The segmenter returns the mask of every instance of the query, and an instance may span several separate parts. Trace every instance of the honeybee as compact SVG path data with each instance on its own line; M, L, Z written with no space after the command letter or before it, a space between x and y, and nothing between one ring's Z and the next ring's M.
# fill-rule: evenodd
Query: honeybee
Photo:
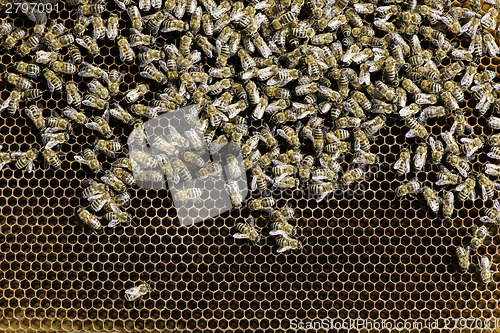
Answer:
M17 28L6 37L3 43L4 47L8 50L12 49L17 43L19 41L25 37L26 35L26 31L22 29Z
M176 200L185 202L188 201L199 201L201 196L203 193L203 189L198 188L194 187L189 187L191 188L186 188L179 190L174 193L174 198L175 196Z
M99 48L96 42L92 37L83 34L82 38L76 38L75 40L77 44L78 44L87 50L87 51L91 56L95 57L99 55Z
M59 143L60 144L64 143L68 141L70 136L69 136L68 132L65 132L53 133L46 132L40 136L42 136L42 141L44 145L51 141L55 141Z
M61 166L62 161L61 163L60 157L63 155L57 153L52 150L52 148L58 144L58 142L51 141L53 142L48 142L41 152L44 159L44 163L45 169L47 169L51 166L55 169L59 169Z
M432 211L437 214L439 210L440 206L440 201L438 196L436 192L426 185L422 190L424 198L426 199L427 204Z
M199 169L196 173L197 178L201 180L211 177L215 177L221 174L222 170L222 166L218 163L215 163L211 161L208 161L204 166Z
M118 15L114 13L111 13L107 21L106 34L106 35L109 40L115 40L118 35L119 21Z
M465 67L465 72L460 82L460 85L465 89L469 88L473 81L474 77L477 72L477 66L471 65Z
M367 165L378 163L379 159L377 155L376 154L364 151L359 151L354 154L353 158L352 163L355 163L364 165L369 164Z
M149 292L151 291L151 286L147 283L143 283L138 286L130 288L125 291L124 300L132 302L143 297Z
M46 123L45 119L42 114L42 110L36 105L31 105L29 108L25 109L25 112L28 117L32 120L35 126L38 130L42 132L45 131L46 127Z
M446 150L452 153L453 154L458 155L460 152L459 147L451 131L446 131L448 132L443 132L442 131L441 136L446 144Z
M234 207L237 208L241 207L244 198L239 187L238 181L234 180L229 180L225 185L225 189L227 192Z
M97 173L101 171L101 166L95 154L91 149L87 148L84 151L82 156L76 155L74 157L75 160L81 163L85 164L90 168L92 172Z
M276 213L270 215L275 215L273 218L274 222L271 225L272 230L270 230L269 234L273 236L277 236L290 237L296 236L297 232L297 229L293 226L288 223L286 219L281 212L282 211L275 211Z
M488 120L488 126L493 129L500 129L500 118L492 116L490 116Z
M483 256L480 261L479 265L480 275L483 282L484 283L488 283L492 281L492 274L491 269L492 263L487 256Z
M464 201L470 198L470 199L475 200L476 195L475 192L474 188L476 183L476 181L474 177L469 177L462 183L458 185L455 189L459 192L458 195L458 199Z
M90 64L86 62L82 62L82 65L86 67L84 67L79 71L78 75L81 77L90 78L96 78L101 80L108 81L108 75L106 71L100 68Z
M45 133L54 133L60 131L66 131L71 132L72 130L72 126L70 122L66 119L60 117L57 113L53 112L54 117L46 118L45 117L45 122L47 127L45 131Z
M138 84L135 88L128 91L125 96L125 101L129 104L135 103L139 98L144 96L149 90L149 85L145 84Z
M414 158L414 166L416 171L421 171L423 168L425 164L427 155L427 145L425 144L420 144L417 148Z
M462 272L465 272L469 270L470 264L470 247L468 247L464 248L460 246L456 248L456 253L458 260L459 266Z
M109 186L118 193L126 191L127 188L125 184L113 173L109 170L105 170L105 176L102 176L101 179L105 184Z
M494 164L488 163L485 166L485 173L489 175L495 176L499 176L500 174L500 166Z
M125 124L132 126L136 124L139 120L123 109L119 104L115 103L112 107L112 108L108 109L109 113L110 116L124 123Z
M39 74L40 72L40 68L38 65L34 64L29 64L25 62L21 61L17 62L15 66L15 70L20 73L28 76L32 78L36 78Z
M107 226L110 227L114 227L120 224L121 223L125 223L129 224L132 222L133 216L126 212L108 212L103 216L105 220L109 221L109 222Z
M155 170L143 169L134 170L134 180L139 184L143 182L158 183L164 181L163 173L159 171ZM191 194L193 193L188 193L183 190L179 190L180 194L180 197L177 196L177 193L173 196L181 200ZM176 183L179 181L174 177L174 182ZM163 164L162 166L162 172L163 170Z
M155 44L156 40L156 38L152 36L144 34L134 29L131 29L132 34L129 37L130 45L131 47L144 46L151 46Z
M134 61L135 57L135 53L134 51L131 47L128 41L125 37L119 37L118 40L117 44L119 49L120 60L127 63L131 63Z
M233 154L229 154L227 157L227 170L229 174L227 175L231 178L236 179L240 177L242 175L243 171L237 158Z
M132 28L138 31L142 31L143 28L143 24L140 12L137 6L134 5L127 8L127 12L131 21L132 25Z
M117 141L98 139L100 140L97 140L95 145L94 148L94 152L102 151L102 152L106 153L109 157L114 158L115 158L115 153L120 151L123 147L122 144Z
M104 110L108 107L108 103L107 101L96 96L91 94L86 94L88 95L85 95L82 101L82 104L89 107L99 110Z
M282 253L287 251L290 250L294 250L301 249L302 245L300 241L296 239L283 237L279 236L276 240L276 243L279 247L277 251L278 253Z
M488 234L488 230L487 230L486 226L482 226L479 228L475 228L473 232L471 241L469 246L470 250L474 252L478 250L481 245L483 245L484 242Z
M133 175L127 171L119 167L112 167L111 171L117 178L125 184L129 186L133 186L135 184L135 180ZM117 163L120 164L122 163Z
M453 192L449 191L444 191L442 203L443 203L443 215L450 218L452 217L454 208L454 196Z
M354 151L357 151L356 152L361 150L366 151L370 151L370 142L364 131L360 129L355 129L353 133L354 139ZM325 147L327 153L329 149ZM331 145L333 144L328 144L327 147Z
M12 90L8 98L3 102L0 108L0 110L7 109L7 110L11 116L15 115L16 113L19 108L19 103L21 100L22 94L21 92L17 90Z
M91 15L99 15L103 13L105 9L105 6L101 4L82 4L79 8L78 13L77 11L77 16L86 15L84 16Z
M360 127L364 129L365 133L369 136L374 136L385 124L386 117L382 114L377 116L373 119L366 122L360 125Z
M180 159L176 158L173 159L172 165L174 169L175 176L177 179L177 175L185 181L188 182L192 180L192 175L191 173L184 163Z
M254 243L259 243L261 238L261 236L255 225L255 224L254 220L252 216L249 216L247 220L249 222L239 223L235 224L235 228L238 232L234 234L233 235L234 238L239 239L248 239Z
M2 170L4 166L8 163L15 161L15 158L11 153L7 152L0 152L0 170ZM0 145L0 150L2 147L2 145Z
M111 96L116 96L118 93L120 84L123 80L124 75L117 70L115 69L114 69L110 71L106 81L107 83L108 89Z
M91 19L88 17L81 15L83 16L78 17L73 30L74 34L78 37L82 37L84 34L88 26L91 22Z
M418 193L422 191L421 184L416 180L412 180L399 186L395 191L397 196L400 197L408 195L413 195Z
M427 129L414 118L409 116L406 120L407 124L410 129L405 135L407 138L418 137L425 139L429 136Z
M281 175L274 179L273 183L273 187L275 188L286 189L291 189L299 186L300 182L299 179L296 178L292 176L285 175Z
M450 130L451 133L457 133L457 135L462 135L465 133L465 129L466 129L470 132L472 132L472 126L470 126L467 122L465 117L463 111L460 110L454 113L454 122L451 127Z
M62 80L51 70L47 68L45 68L42 72L47 82L47 86L48 86L50 92L53 93L55 89L56 90L60 92L62 92L63 84Z
M362 169L360 168L355 168L348 171L341 177L341 181L344 185L348 186L354 182L364 179L364 173Z
M221 135L214 140L208 143L208 148L211 154L215 154L219 152L223 147L227 145L229 141L225 135Z
M78 90L77 85L73 82L67 82L65 86L66 90L66 100L68 104L73 106L77 108L81 108L82 97Z
M289 144L295 147L297 147L300 145L300 141L298 136L295 130L292 128L288 126L282 126L281 128L277 129L277 133L281 136L286 139Z
M500 188L500 184L492 182L485 174L480 173L478 176L478 183L481 187L483 200L493 199L494 193L494 188L498 189Z
M448 185L456 185L462 181L462 178L458 175L451 173L446 167L442 166L440 166L441 170L441 172L437 173L437 179L438 179L435 184L439 186Z
M33 83L26 78L23 77L17 74L7 72L7 73L4 74L4 79L9 83L13 85L17 88L24 91L33 88Z
M91 82L88 83L88 86L89 90L92 94L97 95L100 99L104 100L108 100L110 96L108 89L104 87L100 81L94 78Z
M65 116L76 123L80 125L83 125L88 122L88 119L85 114L77 111L71 107L66 107L63 111L63 115Z
M56 60L50 64L50 67L54 72L63 74L67 74L72 75L76 73L77 69L77 68L74 64L66 62L58 61Z
M100 222L98 217L91 213L87 210L83 208L79 208L78 213L77 211L78 216L82 222L90 227L94 230L101 230L102 226Z
M450 154L447 158L447 162L459 171L460 175L465 178L467 178L467 175L470 170L470 164L464 159L456 155Z
M143 152L139 150L134 150L129 153L129 157L132 161L138 165L143 166L149 168L156 168L158 165L158 160L152 155L146 152Z
M442 142L438 140L436 140L432 137L429 137L429 143L431 147L431 160L433 164L440 164L445 151Z
M476 152L483 147L484 143L484 139L480 137L477 137L473 139L471 138L461 138L460 140L463 144L461 147L467 158L471 159Z
M33 169L34 165L34 161L38 155L39 151L39 150L35 148L31 148L26 152L21 152L11 153L11 157L16 159L15 168L19 170L20 169L27 169L25 170L27 173L31 173Z

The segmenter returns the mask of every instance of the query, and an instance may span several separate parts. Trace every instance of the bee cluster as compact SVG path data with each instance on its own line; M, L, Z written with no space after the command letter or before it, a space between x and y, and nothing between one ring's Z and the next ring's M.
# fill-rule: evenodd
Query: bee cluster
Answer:
M241 145L243 170L231 155L226 161L235 178L245 172L251 176L252 198L244 204L238 184L229 181L225 188L234 206L267 213L271 235L277 237L278 252L301 248L297 228L288 222L295 216L293 207L278 207L273 191L305 191L319 202L366 179L366 167L380 162L372 143L389 118L404 119L409 130L406 135L409 145L402 150L393 170L401 177L439 167L435 186L445 186L441 195L435 187L423 185L415 177L395 189L398 197L422 194L432 212L450 218L454 215L455 187L457 200L475 199L476 183L480 186L483 200L493 199L498 185L488 177L500 176L500 134L484 137L474 135L464 108L465 92L471 92L479 116L489 116L488 123L492 130L500 129L500 118L490 116L490 111L500 113L499 85L493 83L496 73L478 66L479 57L497 57L500 52L494 37L500 3L488 0L485 8L473 1L469 9L447 1L402 2L385 0L379 2L286 0L241 1L181 0L100 1L70 0L65 3L75 9L76 19L73 28L46 17L32 17L35 23L31 31L17 27L8 19L3 20L0 31L5 52L18 54L22 60L9 67L3 77L13 90L0 107L14 117L21 108L41 135L42 147L35 145L26 152L0 153L0 167L12 162L17 169L31 170L40 153L48 166L61 168L60 154L54 149L70 140L75 126L91 129L97 138L93 147L87 147L73 159L86 165L96 179L85 180L82 196L90 205L77 209L78 217L94 230L102 229L101 219L107 220L109 227L132 223L134 216L124 211L131 200L128 189L140 182L167 179L191 181L193 177L186 164L197 165L199 179L219 174L223 168L181 148L206 146L213 155L229 144ZM126 127L141 137L146 120L188 105L195 106L185 120L200 119L200 126L181 134L169 126L169 134L153 142L153 153L137 151L128 153L114 133L114 127ZM116 63L139 64L141 81L128 91L120 90L125 74L115 69L105 70L92 63L104 43L113 43L117 54ZM248 222L236 224L234 237L258 242L262 237L252 217ZM44 85L53 97L63 99L67 105L61 112L44 110L37 102L45 92ZM469 247L457 249L462 268L466 269L465 258L479 247L472 244L483 236L484 227L475 232ZM454 119L451 127L438 136L430 135L430 124L434 118ZM487 145L492 162L485 165L484 173L475 173L471 165ZM201 196L203 190L193 187L177 193L179 201L191 201ZM482 222L500 224L500 204L486 210ZM102 168L101 153L113 160L111 169ZM457 47L454 38L471 41L468 49ZM485 272L490 262L483 258L480 266ZM129 19L126 23L119 20L123 11ZM162 172L152 170L160 165Z

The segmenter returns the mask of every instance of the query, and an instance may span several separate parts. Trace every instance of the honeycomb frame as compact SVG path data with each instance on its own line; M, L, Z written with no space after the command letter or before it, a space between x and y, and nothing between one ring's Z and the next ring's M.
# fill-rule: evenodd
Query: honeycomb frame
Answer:
M477 273L457 274L454 252L480 215L483 200L455 202L456 216L450 220L434 218L420 201L409 198L395 199L394 191L399 183L391 169L404 142L403 135L407 129L403 121L389 118L370 151L380 155L379 169L369 182L362 182L364 191L337 193L334 197L319 203L296 191L278 201L280 205L292 203L298 213L295 222L304 245L301 252L277 255L274 243L269 237L258 247L231 238L232 226L250 214L248 208L232 211L189 227L178 227L173 222L176 212L166 190L131 189L132 202L127 211L137 218L138 226L116 227L95 235L77 221L74 210L83 203L75 193L89 173L72 157L92 145L95 135L89 129L75 128L72 145L62 144L61 151L66 154L60 170L44 170L38 163L31 176L5 166L0 175L0 330L4 332L166 332L187 331L242 332L295 331L290 324L292 319L311 321L326 319L406 320L415 321L425 318L440 320L444 318L494 320L500 318L498 285L500 277L494 273L492 283L485 285L478 281ZM5 151L25 151L39 139L29 120L19 114L14 117L0 117L0 131ZM114 64L111 43L105 41L93 64L138 73L137 65ZM123 291L140 281L150 282L153 291L143 300L132 304L123 301ZM494 272L498 272L500 235L496 234L478 253L492 256ZM490 134L486 117L467 117L477 134ZM62 109L66 103L45 92L41 103L43 107ZM61 2L61 10L49 16L64 22L69 29L75 22ZM429 120L435 135L450 124L445 119ZM0 64L2 74L10 63L20 60L19 56L3 54ZM484 57L479 66L497 71L500 60ZM122 142L128 133L115 120L111 120L114 133ZM127 73L120 91L134 88L136 76ZM436 170L416 175L421 182L434 182ZM264 215L253 212L258 227L267 230ZM488 158L482 152L473 170L479 171ZM1 100L8 98L9 89L4 82L0 82ZM17 15L14 21L17 27L28 21ZM73 75L80 89L84 89L83 80ZM476 113L467 105L466 116ZM120 18L126 22L127 14L122 10ZM471 94L468 90L465 97L470 100Z

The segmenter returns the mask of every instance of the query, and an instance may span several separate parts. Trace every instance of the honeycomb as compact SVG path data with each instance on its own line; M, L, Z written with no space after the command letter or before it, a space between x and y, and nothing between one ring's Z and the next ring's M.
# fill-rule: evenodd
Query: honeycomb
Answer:
M87 128L75 128L71 144L62 144L61 149L65 156L60 170L45 170L38 163L32 175L6 167L0 173L0 331L5 332L160 332L295 331L290 322L297 318L305 321L363 319L377 321L383 320L460 319L496 320L500 318L498 274L493 275L494 282L487 285L478 282L477 273L457 274L454 252L480 215L483 200L455 202L456 216L450 220L435 218L429 214L423 201L395 198L394 191L399 184L391 168L405 142L406 127L402 119L389 118L370 151L379 154L381 161L371 180L363 183L359 190L339 192L329 199L319 203L297 191L279 198L278 206L290 204L296 209L296 224L304 246L300 252L276 255L274 241L269 237L258 247L231 238L231 228L251 213L248 209L234 210L190 227L180 227L175 224L176 212L166 190L131 189L132 202L127 211L135 217L138 226L107 228L100 234L90 233L75 217L75 210L84 203L75 192L81 191L81 180L89 176L83 166L72 157L93 145L95 134ZM37 132L23 115L12 117L0 117L0 131L5 151L26 151L35 142L41 143ZM113 43L106 40L93 63L103 68L127 71L121 90L126 91L144 80L138 76L138 65L115 64ZM139 283L149 281L153 291L142 301L131 303L123 301L123 291ZM467 103L466 115L476 134L492 134L485 117L479 117ZM493 272L498 270L500 236L496 235L479 253L492 256ZM50 18L62 21L70 29L76 21L62 1L59 12L50 13ZM67 104L45 92L41 104L46 109L62 109ZM0 69L2 73L21 57L2 52ZM428 121L434 136L450 125L444 118ZM484 57L479 67L497 71L500 60ZM110 120L114 133L123 143L128 134L115 120ZM31 28L32 24L21 16L11 16L16 26ZM435 171L416 175L421 182L435 182ZM253 212L258 227L266 229L267 225L263 215ZM480 171L487 158L483 152L474 165L474 171ZM8 97L10 90L2 81L0 87L2 101ZM74 78L82 92L87 86L74 74ZM121 11L121 20L128 21L126 12ZM466 99L471 99L471 91L466 91ZM115 8L113 3L108 3L109 11ZM110 161L103 161L106 168Z

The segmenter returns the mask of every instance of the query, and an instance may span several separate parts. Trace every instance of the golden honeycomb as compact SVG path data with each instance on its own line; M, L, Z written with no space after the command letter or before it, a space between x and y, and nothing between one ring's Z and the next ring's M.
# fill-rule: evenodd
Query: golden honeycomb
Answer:
M132 202L126 210L136 218L137 226L109 228L98 234L92 233L77 220L74 210L83 204L77 193L89 172L72 157L94 144L95 136L91 130L75 127L71 143L60 146L65 156L60 170L44 170L38 161L32 175L5 166L0 175L0 332L7 332L244 332L297 331L291 327L291 320L317 321L323 319L343 320L354 319L378 320L465 319L495 320L500 319L498 274L493 275L494 282L487 285L478 282L477 273L457 274L454 251L480 216L483 200L455 202L456 215L451 221L431 216L421 200L395 198L394 190L400 183L391 169L399 154L407 129L403 120L389 118L370 151L380 156L379 168L358 192L338 192L329 199L318 203L297 191L279 198L279 205L291 204L296 210L296 225L304 245L302 251L277 255L273 239L267 236L259 247L240 242L231 237L231 228L250 214L248 208L234 210L190 227L180 227L175 224L176 212L166 190L131 189ZM14 117L0 117L0 132L4 151L25 151L41 139L29 120L19 114ZM105 69L117 69L127 71L121 90L125 91L142 81L137 65L117 64L114 59L117 50L113 43L105 41L93 63ZM128 303L123 301L124 290L138 284L140 280L151 283L152 291L143 301ZM470 104L466 106L466 115L476 134L491 134L484 117L477 117ZM479 251L493 257L493 271L497 271L499 235ZM76 21L61 1L59 12L49 15L71 28ZM46 91L40 103L47 109L63 109L66 103ZM10 64L20 60L19 56L2 52L0 68L2 74ZM435 136L450 123L441 118L428 121ZM484 57L479 66L497 71L500 60ZM129 132L112 119L114 133L124 143ZM435 172L417 174L420 182L435 182ZM21 16L15 16L14 25L31 28L32 24ZM268 230L264 215L253 213L259 227ZM487 160L483 152L473 166L478 172ZM1 100L8 98L9 88L0 82ZM73 75L81 90L87 89L82 79ZM128 22L127 13L121 10L121 19ZM109 1L109 11L116 7ZM430 332L424 329L408 332Z

